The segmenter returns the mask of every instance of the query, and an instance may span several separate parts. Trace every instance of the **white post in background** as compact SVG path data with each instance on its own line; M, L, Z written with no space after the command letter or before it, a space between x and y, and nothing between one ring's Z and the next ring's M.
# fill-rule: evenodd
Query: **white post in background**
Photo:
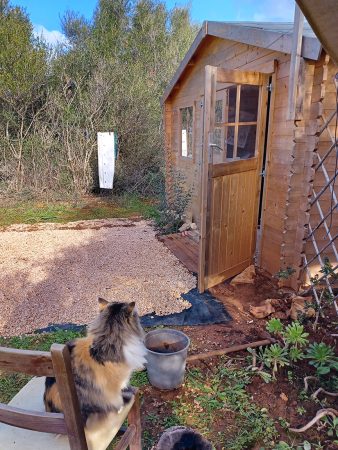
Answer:
M97 132L98 154L98 161L99 183L99 187L103 189L113 189L113 183L115 167L115 141L114 132Z
M290 68L289 82L288 103L288 120L295 120L297 94L297 85L299 81L299 72L301 56L303 34L304 20L304 16L297 4L295 4L294 22L293 33L293 37L291 57Z

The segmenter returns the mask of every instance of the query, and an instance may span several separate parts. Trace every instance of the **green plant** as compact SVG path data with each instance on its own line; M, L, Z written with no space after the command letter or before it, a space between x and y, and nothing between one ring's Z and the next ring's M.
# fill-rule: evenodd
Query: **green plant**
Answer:
M326 423L328 427L327 435L331 437L338 438L338 417L334 418L334 419L326 417L325 420Z
M284 418L283 417L279 417L278 420L282 428L284 428L286 430L290 427L290 423Z
M273 334L279 334L283 331L284 327L284 326L280 319L274 318L273 318L269 320L266 326L267 331Z
M306 357L309 359L309 364L315 367L318 375L324 375L329 373L333 369L338 370L338 359L335 355L334 349L330 346L326 345L326 344L322 342L320 343L314 343L309 346Z
M295 347L290 347L289 352L289 357L292 362L296 362L304 359L305 357L305 355L302 350L294 346Z
M334 297L329 289L328 289L318 273L311 277L310 278L311 284L314 286L317 292L317 302L312 306L316 311L315 320L313 324L313 329L316 330L318 323L320 315L324 318L324 311L333 304ZM323 274L326 280L330 280L334 283L338 279L338 275L335 270L328 257L324 257L323 264L319 272Z
M132 386L139 387L141 387L149 384L148 375L147 377L147 373L144 369L144 371L134 372L131 378L131 382Z
M288 370L287 373L288 380L290 384L293 384L295 379L294 376L294 374L292 370Z
M297 413L301 416L305 414L306 413L306 409L303 407L301 406L296 408Z
M275 380L277 374L278 368L283 367L289 365L287 349L282 347L278 344L273 344L265 348L262 354L262 358L264 363L267 367L272 369L272 375Z
M288 442L283 441L279 441L279 443L272 449L275 450L309 450L316 449L321 450L325 447L322 447L320 443L316 443L316 444L308 442L309 441L304 441L301 443L295 445L291 444L286 443Z
M291 345L298 349L298 348L303 347L309 343L307 342L309 342L307 338L309 334L305 332L304 331L304 326L300 324L298 323L300 322L293 322L292 324L288 325L283 333L283 337L287 345Z
M290 278L291 275L296 272L296 270L289 266L284 269L281 268L275 275L275 277L279 279L279 280L286 279Z
M214 443L216 448L225 448L229 450L240 450L253 447L256 442L263 442L269 449L271 442L276 435L276 431L273 420L269 418L266 408L261 408L253 402L245 387L251 382L252 374L243 369L239 369L232 364L223 365L221 360L216 368L203 375L199 369L189 370L186 377L185 390L178 400L172 403L174 414L179 417L182 424L186 424L198 430ZM211 424L224 420L225 415L230 419L225 433L219 433L211 432Z
M157 213L154 217L156 227L165 234L172 233L176 233L184 221L184 215L191 199L191 189L187 189L186 184L186 178L184 174L178 171L171 170L168 176L169 184L166 192L161 193L160 203L158 207Z

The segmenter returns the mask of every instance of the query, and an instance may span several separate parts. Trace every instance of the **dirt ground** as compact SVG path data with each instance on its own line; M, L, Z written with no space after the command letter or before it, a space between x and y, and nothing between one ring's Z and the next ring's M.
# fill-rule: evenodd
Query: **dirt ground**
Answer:
M180 328L192 339L189 354L203 353L212 350L226 348L233 345L248 343L272 337L266 330L266 319L255 319L249 312L249 306L257 306L264 300L268 298L278 298L287 306L288 302L279 291L277 283L266 277L264 273L259 272L253 285L241 285L234 287L227 283L223 283L211 289L212 294L224 303L233 320L227 324ZM261 407L267 409L269 416L274 419L279 435L279 439L289 442L298 438L298 442L305 440L315 443L321 442L326 450L332 450L338 447L328 439L326 434L314 427L302 435L292 437L282 425L281 418L295 428L303 426L315 416L322 405L300 395L304 387L303 378L308 375L314 375L314 371L309 366L307 361L303 361L293 372L292 379L288 374L288 368L281 369L276 382L265 383L259 376L255 376L247 389L253 401ZM187 394L185 386L173 391L161 391L151 386L145 386L144 390L143 405L143 427L149 429L149 425L146 414L156 413L161 417L166 417L170 412L168 402L180 399ZM332 321L329 319L319 327L315 337L315 341L322 341L330 345L336 345L335 339L331 335L337 326L333 316ZM188 363L188 370L197 367L205 374L211 373L220 361L219 356ZM220 423L210 425L211 436L217 437L218 430L231 429L235 418L225 414ZM228 354L229 359L233 359L240 369L248 366L247 351ZM154 424L151 432L155 442L164 430ZM336 399L328 399L327 406L336 407ZM260 442L251 449L258 450L263 448ZM304 412L301 416L297 411L304 408ZM217 450L223 450L223 447L215 445ZM314 337L312 332L310 339Z
M28 333L51 324L69 323L84 324L90 322L97 313L97 297L101 297L117 301L136 301L140 315L154 312L159 315L179 312L191 305L180 297L196 286L196 279L178 261L165 246L156 239L154 229L146 222L141 220L105 219L61 224L14 225L0 232L0 334L6 336Z

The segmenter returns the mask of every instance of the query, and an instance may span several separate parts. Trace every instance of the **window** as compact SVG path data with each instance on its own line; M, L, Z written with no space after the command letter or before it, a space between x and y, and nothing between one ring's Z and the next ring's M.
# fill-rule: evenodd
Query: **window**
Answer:
M259 90L259 86L247 85L232 85L216 93L218 97L223 99L216 100L215 111L215 125L213 134L214 152L214 157L217 149L220 154L214 160L215 163L235 159L246 159L254 157L256 152L256 132L258 116Z
M189 158L192 158L193 154L193 106L188 106L190 107L180 108L181 128L181 156Z

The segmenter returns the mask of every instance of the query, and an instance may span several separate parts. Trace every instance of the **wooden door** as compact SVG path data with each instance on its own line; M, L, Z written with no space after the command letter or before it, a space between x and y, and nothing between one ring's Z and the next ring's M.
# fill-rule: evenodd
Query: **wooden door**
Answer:
M246 72L222 69L206 65L205 72L204 118L203 129L203 146L201 178L201 235L199 253L199 266L198 287L201 292L239 273L252 263L255 250L259 199L266 117L268 75L257 72Z

